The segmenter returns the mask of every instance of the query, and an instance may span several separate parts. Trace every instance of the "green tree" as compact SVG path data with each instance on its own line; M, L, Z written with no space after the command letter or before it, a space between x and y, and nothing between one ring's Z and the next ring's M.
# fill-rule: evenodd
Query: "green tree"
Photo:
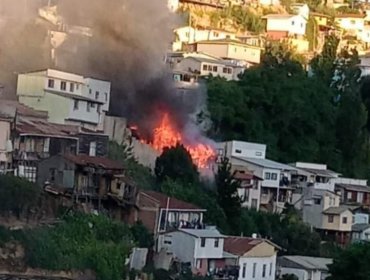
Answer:
M148 230L142 223L143 222L136 222L130 229L131 233L134 239L134 240L140 248L152 248L154 245L154 241L153 234L151 234Z
M240 182L234 178L231 172L231 165L227 158L223 158L221 164L219 165L215 180L217 188L217 199L218 203L225 213L230 227L234 233L238 233L240 225L241 205L237 190L240 188Z
M359 280L366 280L370 279L370 265L369 267L370 259L370 243L361 243L352 245L344 251L340 253L338 257L334 258L333 264L329 266L329 271L331 276L326 279L330 280L350 280L354 279Z
M175 147L165 148L160 156L157 158L155 166L155 174L159 183L164 181L167 178L174 179L172 180L180 181L185 184L195 184L199 182L199 174L197 168L193 162L191 156L188 152L183 145L177 144Z

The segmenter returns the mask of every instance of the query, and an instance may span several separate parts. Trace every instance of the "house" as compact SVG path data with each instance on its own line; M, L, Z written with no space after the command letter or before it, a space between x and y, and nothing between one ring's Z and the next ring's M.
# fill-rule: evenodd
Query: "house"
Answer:
M224 251L237 257L236 264L239 268L239 273L238 280L246 280L259 279L274 280L276 276L276 264L277 252L280 248L278 246L267 240L258 238L240 237L229 237L229 236L224 239Z
M255 46L246 44L238 40L226 38L226 39L200 41L195 43L195 51L199 52L203 52L211 55L217 57L225 59L233 59L245 61L249 63L255 64L259 64L261 60L262 48Z
M336 15L334 21L337 26L343 30L347 32L349 32L356 36L361 35L364 29L365 23L365 17L367 17L363 14L359 13L360 14L346 14Z
M204 229L187 229L183 228L170 232L166 234L166 241L167 245L165 248L168 253L172 253L174 257L182 263L190 263L193 273L204 276L215 271L225 268L224 241L225 236L220 233L215 227L207 227Z
M228 38L234 40L236 39L236 34L225 30L212 28L196 28L189 26L184 26L174 30L174 34L175 38L172 48L173 51L178 51L183 50L185 45L192 44L200 41L215 40L227 39Z
M292 37L299 38L305 35L306 29L307 19L300 15L284 14L270 14L261 18L266 20L266 33L267 37L273 40L279 40L283 38Z
M329 258L323 258L306 256L292 255L282 256L278 258L278 268L280 276L292 274L296 276L300 280L323 280L330 276L329 271L329 265L333 263L333 260Z
M11 139L11 135L12 129L14 125L16 115L16 111L12 108L3 108L0 104L0 174L8 173L12 171L12 155L13 147Z
M188 56L183 59L175 66L175 70L179 71L185 71L199 75L201 77L206 77L210 75L215 76L219 76L228 80L239 80L238 76L244 72L245 68L234 63L225 60L219 59L214 58L214 59L202 57Z
M299 3L295 3L290 5L290 9L292 10L293 14L299 15L303 17L304 19L308 20L310 12L310 10L307 4Z
M153 233L156 241L157 250L159 250L163 247L164 239L163 233L181 228L203 228L203 215L206 210L190 203L185 202L158 192L152 191L140 191L137 196L135 206L136 207L130 208L125 219L127 223L134 224L135 222L140 221L147 227L149 231Z
M370 209L370 188L367 184L367 180L363 180L348 178L337 178L335 185L335 189L337 193L340 193L341 197L341 203L349 205L356 205L365 207Z
M86 155L79 155L65 154L50 157L40 162L37 169L37 183L43 187L47 186L62 187L68 189L78 198L94 201L106 198L112 187L117 188L117 175L123 174L123 168L122 163L105 158L99 157L93 157Z
M335 184L335 179L339 177L340 174L335 172L328 169L326 164L311 163L303 162L295 162L297 163L290 164L296 168L297 168L297 173L293 175L293 179L301 188L308 187L312 187L316 189L323 189L328 190L334 192Z
M354 218L351 206L340 205L340 196L337 194L327 190L321 190L312 188L308 188L306 193L304 194L303 211L303 221L313 227L321 234L334 240L340 244L346 244L349 242L351 230Z
M219 156L229 158L232 165L242 166L248 169L256 176L263 179L261 186L261 197L260 202L261 206L270 210L280 212L284 207L285 203L293 203L293 193L295 188L291 186L291 176L297 171L294 167L267 159L266 158L266 145L239 141L228 141L230 142L220 143L217 145Z
M104 115L109 110L110 86L110 82L91 78L86 78L80 75L49 69L40 71L18 74L17 91L17 95L20 102L36 110L47 111L50 122L60 124L71 124L81 126L87 129L94 130L103 130Z
M356 223L352 225L352 242L358 242L365 241L370 242L370 224L368 223Z
M261 189L261 182L264 180L255 175L250 171L246 168L242 166L233 165L231 170L234 174L234 178L240 182L240 188L238 188L238 195L240 199L242 207L259 210L260 205Z

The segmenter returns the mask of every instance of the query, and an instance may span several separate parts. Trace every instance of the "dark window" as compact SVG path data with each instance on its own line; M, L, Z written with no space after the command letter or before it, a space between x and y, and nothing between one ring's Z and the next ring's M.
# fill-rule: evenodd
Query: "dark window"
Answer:
M99 99L99 92L97 90L95 94L95 99Z
M223 69L223 73L228 73L228 68L224 67Z
M72 83L70 83L70 92L74 92L74 84Z
M213 72L217 72L217 66L213 66Z
M314 198L313 200L315 205L320 205L321 203L321 199L319 198Z
M62 81L60 87L60 89L65 91L66 89L66 82L64 81Z
M76 90L79 90L79 84L76 84Z
M79 108L79 101L78 100L74 100L74 110L78 110Z
M207 71L208 67L208 65L206 64L203 65L203 70L206 71Z
M91 108L95 108L95 103L91 103Z
M266 264L263 265L262 273L262 277L263 279L266 275Z
M105 93L105 100L107 103L108 99L108 93Z
M271 178L271 173L267 172L266 172L264 177L266 180L270 180Z
M347 217L343 217L342 219L342 223L345 224L347 224L347 219L348 221Z
M257 265L255 262L253 265L253 276L252 274L253 278L255 278L256 274L256 271Z
M277 174L276 173L272 173L271 176L271 180L277 180Z
M328 223L333 223L334 220L334 216L333 215L329 215L328 218Z
M89 94L92 94L92 89L89 89Z
M242 274L242 278L245 278L246 274L246 265L248 264L244 263L243 265Z
M201 238L201 247L205 247L206 238Z
M214 242L214 247L217 248L219 247L219 240L217 237Z
M48 87L50 88L54 88L54 80L53 79L49 79L48 82Z
M236 148L235 153L241 154L243 152L239 149L237 149Z
M228 74L232 74L232 69L230 68L228 68Z
M88 102L86 103L87 105L87 112L90 112L90 105L92 105Z
M49 169L50 175L50 181L51 183L55 182L56 170L55 168L51 168Z
M212 71L212 66L210 65L208 65L208 71Z

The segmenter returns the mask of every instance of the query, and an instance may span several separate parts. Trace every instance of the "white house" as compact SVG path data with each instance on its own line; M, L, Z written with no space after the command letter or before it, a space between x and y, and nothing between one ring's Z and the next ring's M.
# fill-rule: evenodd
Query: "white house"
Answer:
M173 45L173 51L178 51L183 49L183 44L192 44L196 42L210 40L231 39L236 40L236 34L231 32L220 29L208 28L194 28L190 26L184 26L174 30L174 35L175 37Z
M245 68L234 63L229 61L215 58L214 59L210 58L203 57L187 56L174 66L175 70L188 72L202 76L209 76L209 75L222 77L228 80L239 80L238 76L244 72Z
M354 242L365 241L370 242L370 224L368 223L357 223L353 225L352 226L352 241Z
M234 173L234 178L240 182L240 188L238 188L238 195L240 199L242 208L244 207L257 210L258 211L260 207L261 189L261 182L264 180L255 175L250 171L242 166L232 165L232 169Z
M261 17L267 21L266 26L266 32L268 37L272 39L277 40L293 36L300 37L304 36L306 32L307 19L301 15L283 14L270 14L263 17Z
M254 279L267 280L274 280L276 275L276 260L277 252L280 248L276 245L266 240L258 238L240 237L226 237L224 243L224 250L233 255L237 256L237 264L239 267L239 275L238 280L250 280Z
M171 253L182 262L189 262L194 272L205 276L209 271L217 270L215 269L224 267L224 249L224 236L214 227L208 227L204 229L187 229L183 228L165 234L165 242L167 245L166 249L168 253Z
M355 35L360 36L364 29L365 23L365 19L366 15L360 13L358 14L346 14L336 15L335 18L335 23L342 29L348 32L352 32Z
M278 258L278 267L280 276L292 274L296 276L300 280L323 280L330 276L329 271L328 265L332 264L333 260L329 258L323 258L304 256L295 255L293 256L282 256Z
M232 141L218 144L218 152L220 156L228 157L233 165L243 166L252 172L256 176L263 179L261 186L261 199L260 203L265 207L272 206L274 211L281 211L283 208L286 202L292 203L293 192L294 190L291 186L291 176L297 172L296 168L289 165L266 159L266 145L239 141Z
M105 113L109 110L110 92L110 82L91 78L86 78L80 75L49 69L40 71L18 74L17 91L17 95L20 102L34 109L48 112L50 122L61 124L76 124L89 129L96 130L103 130L103 126Z

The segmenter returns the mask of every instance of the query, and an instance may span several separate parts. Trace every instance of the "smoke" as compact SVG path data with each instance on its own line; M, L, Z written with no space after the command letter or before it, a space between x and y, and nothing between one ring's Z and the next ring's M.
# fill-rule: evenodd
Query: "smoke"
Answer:
M47 68L53 68L112 81L111 104L111 113L128 118L129 123L138 125L140 132L144 137L149 138L153 129L164 111L169 113L173 121L181 131L190 131L195 138L199 137L199 132L193 127L189 130L190 114L196 108L188 108L176 94L170 74L164 63L164 57L169 49L173 34L173 28L179 25L181 20L176 14L169 12L166 0L50 0L51 5L57 5L57 14L62 17L64 24L62 28L38 17L38 9L48 4L49 0L0 0L0 15L5 15L5 20L0 23L0 34L3 39L0 43L0 60L2 66L0 70L0 84L3 84L8 95L15 96L16 77L17 73L37 70ZM50 31L68 31L71 26L81 26L91 28L92 36L77 34L68 34L66 41L53 51L55 58L51 59Z

